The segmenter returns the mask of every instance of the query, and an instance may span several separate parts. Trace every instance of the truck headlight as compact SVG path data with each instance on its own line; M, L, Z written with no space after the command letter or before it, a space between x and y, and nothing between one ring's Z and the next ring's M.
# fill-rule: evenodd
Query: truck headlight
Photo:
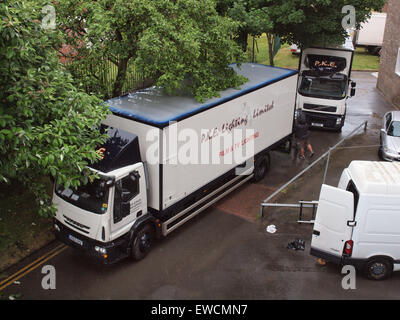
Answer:
M342 122L342 118L337 118L336 123L338 125L340 125Z
M54 227L57 232L60 232L60 228L55 222Z
M96 247L94 248L96 252L98 252L102 254L106 254L107 252L106 248L100 247L98 246L94 246Z

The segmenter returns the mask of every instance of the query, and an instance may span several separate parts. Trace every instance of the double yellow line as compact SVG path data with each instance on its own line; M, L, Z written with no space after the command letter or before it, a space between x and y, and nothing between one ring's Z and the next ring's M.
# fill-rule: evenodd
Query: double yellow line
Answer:
M38 258L36 260L22 268L10 276L0 282L0 291L7 287L13 283L27 274L31 272L50 259L59 254L68 248L65 244L61 244L52 249L45 254Z

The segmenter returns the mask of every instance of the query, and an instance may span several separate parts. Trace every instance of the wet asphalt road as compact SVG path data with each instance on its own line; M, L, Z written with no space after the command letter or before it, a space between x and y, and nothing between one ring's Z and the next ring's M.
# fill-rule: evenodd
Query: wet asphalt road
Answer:
M271 169L264 180L257 184L245 185L158 243L146 259L137 263L127 260L113 266L102 266L68 248L52 257L40 266L21 277L16 284L12 284L0 292L4 298L16 293L20 299L222 299L400 299L400 273L395 274L390 280L379 282L369 281L357 273L356 290L344 290L341 285L343 276L336 265L319 266L308 252L310 243L312 226L296 223L297 212L289 209L272 209L265 213L265 219L259 219L260 203L270 194L310 163L310 159L303 161L285 153L272 152ZM367 119L368 127L366 131L361 130L331 156L326 183L336 185L342 170L353 159L377 160L377 145L379 141L379 128L382 115L392 108L375 88L376 78L369 73L353 72L353 78L357 83L356 96L350 99L346 122L342 133L312 131L311 138L317 157ZM295 203L299 200L317 200L325 166L321 164L316 166L307 174L282 193L276 202ZM43 290L41 283L44 276L41 272L43 265L53 265L56 271L56 290ZM55 242L8 270L9 275L17 271L59 244ZM287 243L297 238L305 239L306 251L294 251L286 248ZM274 234L266 233L265 226L275 224L278 231Z

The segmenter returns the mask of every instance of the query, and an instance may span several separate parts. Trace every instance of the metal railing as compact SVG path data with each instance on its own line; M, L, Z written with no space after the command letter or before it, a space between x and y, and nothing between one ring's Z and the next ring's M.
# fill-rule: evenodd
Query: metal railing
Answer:
M281 192L283 190L300 177L306 172L314 166L321 160L327 156L328 158L324 173L323 183L325 182L328 165L329 165L330 153L346 140L350 137L356 132L364 125L364 131L366 130L368 121L364 121L364 122L357 126L353 131L343 138L332 147L329 147L328 151L327 151L318 158L308 166L287 182L265 199L260 205L260 214L262 219L264 216L264 212L263 208L265 207L272 206L268 202Z
M271 203L263 203L262 206L265 207L278 207L295 208L299 208L299 214L297 222L300 223L314 223L316 214L316 210L318 205L318 201L312 200L314 201L307 201L301 200L296 204L291 204ZM303 209L305 208L312 208L311 216L311 220L305 220L304 217L304 213Z

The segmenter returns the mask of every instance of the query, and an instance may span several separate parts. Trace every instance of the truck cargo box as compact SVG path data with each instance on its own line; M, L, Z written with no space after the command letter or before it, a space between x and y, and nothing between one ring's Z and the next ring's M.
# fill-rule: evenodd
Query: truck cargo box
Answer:
M292 134L296 91L297 71L256 64L245 63L239 67L235 64L231 66L235 71L249 79L240 88L224 90L219 96L201 103L188 96L168 96L159 88L153 87L137 91L130 94L106 101L112 113L105 122L108 126L119 128L136 135L139 139L140 157L146 163L148 174L148 206L155 212L161 212L182 200L223 175L238 166L234 156L240 153L243 157L236 157L242 160L247 160L289 138ZM235 128L240 140L233 139L231 134ZM254 151L249 153L250 144ZM212 152L213 144L216 149Z

